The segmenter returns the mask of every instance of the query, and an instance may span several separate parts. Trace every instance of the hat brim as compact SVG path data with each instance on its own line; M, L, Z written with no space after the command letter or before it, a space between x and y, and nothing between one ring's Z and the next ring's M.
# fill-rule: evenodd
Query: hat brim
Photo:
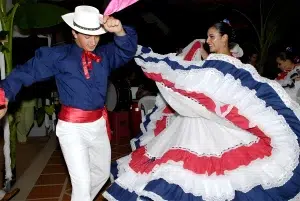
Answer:
M73 20L74 18L74 13L67 13L69 14L64 14L66 15L61 16L62 18L66 23L66 24L76 31L78 31L80 33L88 35L101 35L105 33L106 33L106 31L102 26L100 29L91 31L89 30L82 29L78 27L74 26ZM103 15L99 14L100 19L102 22L103 16Z

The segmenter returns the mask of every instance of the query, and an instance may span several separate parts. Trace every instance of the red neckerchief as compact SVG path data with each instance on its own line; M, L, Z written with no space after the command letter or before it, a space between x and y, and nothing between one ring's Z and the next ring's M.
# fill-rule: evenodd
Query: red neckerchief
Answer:
M92 60L96 61L97 63L101 61L101 57L94 54L94 53L87 51L83 51L82 56L82 63L83 69L86 79L90 79L89 70L92 70Z

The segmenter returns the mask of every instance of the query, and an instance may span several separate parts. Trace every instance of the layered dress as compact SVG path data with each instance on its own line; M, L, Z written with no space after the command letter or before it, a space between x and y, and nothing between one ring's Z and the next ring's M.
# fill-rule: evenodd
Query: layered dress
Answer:
M277 82L261 77L251 65L245 64L233 57L220 54L211 54L204 62L194 61L186 61L174 54L162 55L154 53L151 49L140 46L135 59L136 63L141 66L145 74L156 82L162 96L157 99L157 106L147 115L151 123L145 124L144 137L137 138L140 142L134 140L134 152L118 160L112 169L114 182L103 195L107 200L118 200L125 201L141 200L200 201L223 201L227 200L244 201L268 201L299 200L300 184L299 145L298 138L300 134L300 108ZM159 99L165 101L174 110L171 121L155 135L155 129L158 122L169 116L164 103L159 107ZM150 116L159 111L161 115Z

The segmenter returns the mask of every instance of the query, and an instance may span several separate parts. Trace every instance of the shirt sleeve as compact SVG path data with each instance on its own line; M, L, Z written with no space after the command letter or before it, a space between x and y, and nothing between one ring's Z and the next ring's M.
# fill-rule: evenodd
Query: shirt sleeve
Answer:
M58 70L55 64L59 57L59 53L55 52L53 48L46 47L42 47L35 51L35 56L26 62L25 64L16 66L13 70L5 79L1 81L0 86L3 90L6 98L10 101L15 99L15 97L22 87L23 86L29 86L36 82L45 80L57 74Z
M104 49L105 55L108 59L109 63L109 67L111 70L114 69L118 68L127 63L134 57L137 49L137 35L134 29L124 26L124 29L126 33L126 35L122 36L114 36L114 42L105 46Z

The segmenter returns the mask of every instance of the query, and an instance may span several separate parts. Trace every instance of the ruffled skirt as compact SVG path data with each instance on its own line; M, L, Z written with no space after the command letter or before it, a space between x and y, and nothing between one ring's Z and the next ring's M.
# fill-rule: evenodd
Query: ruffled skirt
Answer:
M293 101L276 82L260 77L252 66L242 64L239 60L223 55L211 55L203 65L196 62L187 62L171 55L159 55L143 47L136 61L143 69L146 75L156 81L163 98L178 114L172 116L172 121L155 135L154 131L159 120L163 119L164 115L160 114L158 119L152 119L154 123L150 133L144 132L146 136L131 154L120 159L113 165L112 170L115 182L103 195L109 200L120 200L124 201L137 200L161 200L192 201L196 200L217 201L233 200L242 201L246 200L265 201L299 199L300 185L299 147L297 139L300 133L299 106Z

